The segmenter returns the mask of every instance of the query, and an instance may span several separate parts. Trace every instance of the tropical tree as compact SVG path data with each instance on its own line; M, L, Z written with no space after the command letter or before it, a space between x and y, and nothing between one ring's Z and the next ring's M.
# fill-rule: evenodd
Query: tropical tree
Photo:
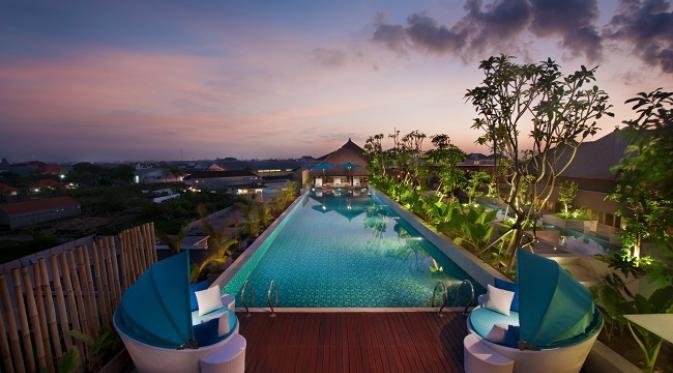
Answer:
M468 203L473 204L476 199L484 194L481 190L482 186L487 185L491 182L491 175L485 172L473 172L470 176L467 182L467 187Z
M476 143L490 146L493 153L505 158L508 162L495 162L506 183L503 194L498 190L499 197L508 205L515 218L511 230L506 233L510 236L507 247L510 269L515 262L516 250L521 245L525 224L539 215L551 196L558 179L572 162L579 146L586 138L596 133L598 129L596 121L604 115L612 116L607 94L595 85L589 86L595 79L594 74L597 68L589 69L583 66L580 70L568 75L561 73L559 65L552 60L531 64L516 64L511 57L503 55L482 61L479 66L486 76L481 84L466 93L466 99L474 105L478 115L474 120L473 128L483 131ZM531 128L526 140L522 135L527 127Z
M383 179L386 174L386 167L382 142L384 137L384 135L380 133L369 137L366 141L364 146L365 154L368 159L368 169L372 177L376 179Z
M241 226L243 235L253 238L259 234L262 228L262 223L260 213L259 203L254 199L250 199L240 202L235 205L242 218L242 222Z
M157 235L160 241L169 247L170 252L175 253L179 253L182 249L181 245L186 237L189 230L189 224L181 226L177 234L175 235L170 235L162 231L158 231ZM199 205L196 209L200 211L202 205Z
M215 227L207 216L207 213L204 206L199 206L199 213L201 217L201 225L204 231L207 235L207 246L208 255L200 263L196 263L192 266L191 277L191 282L197 282L207 268L213 266L221 266L227 263L232 254L232 248L238 243L237 239L231 237L231 233L226 226L219 229Z
M565 181L560 184L559 191L559 195L558 200L563 206L563 216L567 218L570 214L570 208L572 207L578 191L578 186L576 182L570 181Z
M648 93L643 92L625 102L634 104L633 108L638 114L637 118L623 122L628 126L620 131L629 144L624 158L612 170L617 176L617 188L608 198L618 203L619 207L618 214L625 218L626 226L621 233L622 243L631 252L631 256L637 259L641 256L641 248L645 241L652 242L659 250L659 259L654 268L659 270L660 277L669 284L673 283L673 240L671 227L673 226L673 162L673 93L658 89Z
M465 153L456 146L451 143L449 136L442 134L432 136L431 141L435 147L424 154L424 161L422 169L427 169L426 173L429 174L435 173L439 180L435 193L441 193L442 196L451 194L465 182L465 176L463 171L457 168L457 164L465 159Z

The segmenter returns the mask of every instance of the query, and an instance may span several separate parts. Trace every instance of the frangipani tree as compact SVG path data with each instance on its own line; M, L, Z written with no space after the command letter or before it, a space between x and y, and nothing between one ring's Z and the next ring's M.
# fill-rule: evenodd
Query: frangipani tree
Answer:
M525 224L539 216L551 196L558 179L573 161L578 147L586 138L595 134L598 129L596 121L604 115L614 116L609 110L608 95L596 85L588 86L595 80L594 73L596 69L588 69L582 65L580 70L568 75L561 73L559 65L552 60L531 64L516 64L511 57L502 55L482 61L479 66L486 76L481 84L467 91L466 99L474 105L478 115L474 120L473 128L483 131L476 143L490 146L497 158L504 157L508 162L497 161L498 173L504 180L505 188L498 188L499 197L508 205L515 218L510 230L505 234L510 235L507 247L511 268L514 262L517 247L521 247Z

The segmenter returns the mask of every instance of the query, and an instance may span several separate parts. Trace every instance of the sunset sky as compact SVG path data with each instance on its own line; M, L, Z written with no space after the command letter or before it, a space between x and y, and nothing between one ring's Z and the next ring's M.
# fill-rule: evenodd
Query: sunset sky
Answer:
M352 137L360 145L372 133L419 129L428 134L445 133L466 151L482 150L473 143L479 133L470 129L475 110L462 97L481 80L478 60L503 52L524 63L553 57L567 70L599 65L598 85L609 93L617 118L600 123L605 132L632 115L623 102L637 92L661 87L673 90L673 15L669 1L515 0L404 1L216 1L52 1L8 0L0 2L0 156L10 160L97 161L179 159L181 148L185 159L224 157L255 158L323 155Z

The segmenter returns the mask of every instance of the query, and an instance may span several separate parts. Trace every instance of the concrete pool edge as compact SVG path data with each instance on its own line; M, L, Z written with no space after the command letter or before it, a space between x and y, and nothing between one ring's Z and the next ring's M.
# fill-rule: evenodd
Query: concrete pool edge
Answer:
M384 193L370 186L370 188L374 193L407 222L419 233L426 238L446 256L457 265L484 288L489 284L493 284L495 278L501 279L509 281L506 277L492 267L464 248L456 244L446 236L431 229L422 219L400 205L389 197Z
M232 279L236 274L249 260L276 229L305 198L307 197L308 191L305 191L299 196L251 243L237 259L214 280L210 285L210 287L217 285L222 289L224 285Z
M418 312L427 312L438 313L439 307L274 307L274 312L277 313L395 313ZM268 307L251 307L247 310L251 313L272 313ZM445 307L441 313L463 312L466 307ZM234 310L238 313L246 313L246 309L243 307L238 307Z

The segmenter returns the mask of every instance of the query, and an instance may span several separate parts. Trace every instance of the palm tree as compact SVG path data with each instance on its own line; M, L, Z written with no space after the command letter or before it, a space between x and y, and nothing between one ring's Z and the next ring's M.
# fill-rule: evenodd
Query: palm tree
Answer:
M189 229L189 224L182 226L179 231L175 236L170 235L164 232L158 231L157 235L160 241L169 247L170 251L175 254L179 253L182 249L181 244L186 237Z
M207 217L207 213L203 205L199 205L198 209L201 220L202 227L208 236L207 243L207 248L210 254L199 263L192 266L191 277L191 282L196 282L199 278L205 269L212 265L220 266L226 264L232 253L232 247L237 244L238 240L231 237L230 233L224 226L221 230L216 229Z

